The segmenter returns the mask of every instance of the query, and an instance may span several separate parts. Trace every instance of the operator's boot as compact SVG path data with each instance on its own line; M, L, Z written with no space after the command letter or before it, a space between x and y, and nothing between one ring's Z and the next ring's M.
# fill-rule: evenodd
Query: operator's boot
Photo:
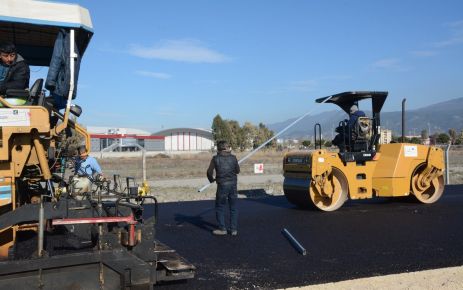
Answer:
M220 235L218 236L226 235L227 233L227 231L223 229L216 229L212 231L212 234L215 235Z

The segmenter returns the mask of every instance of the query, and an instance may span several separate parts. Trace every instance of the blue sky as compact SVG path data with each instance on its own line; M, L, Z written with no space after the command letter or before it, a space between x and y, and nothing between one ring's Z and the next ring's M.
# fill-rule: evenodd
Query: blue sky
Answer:
M351 90L388 90L389 95L384 111L399 110L402 98L406 97L408 108L412 109L454 98L463 97L463 1L323 1L283 0L263 1L238 0L234 1L177 0L161 1L60 1L77 3L89 9L94 26L95 34L82 62L76 103L85 108L79 122L91 126L135 127L153 132L173 127L193 127L210 128L213 117L219 113L223 118L256 123L273 123L300 116L309 111L317 112L335 109L333 105L315 105L314 98Z

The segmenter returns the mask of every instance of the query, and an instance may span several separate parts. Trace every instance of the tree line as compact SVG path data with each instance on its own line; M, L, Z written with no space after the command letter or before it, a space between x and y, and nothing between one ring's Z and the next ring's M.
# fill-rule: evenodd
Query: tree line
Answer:
M442 132L437 132L429 136L427 129L423 129L421 132L421 136L407 137L404 138L403 142L407 143L420 144L427 144L428 141L430 145L442 144L463 145L463 130L459 133L454 129L449 129L448 133ZM329 147L333 146L330 140L317 140L317 144L313 144L312 140L303 139L300 143L294 140L287 140L282 144L278 144L278 149L291 148L308 148L312 146L318 146L320 142L323 147ZM396 143L402 143L402 136L393 135L391 142Z
M405 138L404 142L411 143L419 144L423 143L429 139L429 143L433 145L438 144L446 144L459 145L463 144L463 130L459 133L454 129L448 129L448 134L444 132L436 133L429 135L428 130L424 129L421 132L420 137ZM393 141L400 142L402 137L394 136L392 138Z
M274 136L274 132L270 130L262 123L260 123L256 126L249 122L245 122L241 127L238 121L234 120L224 120L218 113L214 118L212 124L212 133L215 144L218 141L223 140L228 142L233 150L237 150L244 151L250 149L255 149L266 141ZM266 145L267 148L272 148L276 146L275 140L273 140Z

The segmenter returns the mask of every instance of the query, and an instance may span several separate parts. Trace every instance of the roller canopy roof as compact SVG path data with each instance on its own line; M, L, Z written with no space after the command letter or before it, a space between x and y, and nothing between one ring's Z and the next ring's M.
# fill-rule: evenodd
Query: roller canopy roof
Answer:
M349 92L345 92L317 99L316 100L317 103L322 103L327 99L331 97L331 99L327 100L326 103L333 103L341 107L348 115L351 106L358 103L360 101L366 99L372 99L372 109L375 114L380 112L389 92L381 91L351 91Z
M75 29L76 33L76 41L80 54L83 55L93 34L93 27L88 9L83 8L78 5L61 3L26 0L0 0L0 42L9 41L13 42L17 47L17 51L25 58L30 65L41 66L48 66L50 62L56 37L60 28L71 29Z

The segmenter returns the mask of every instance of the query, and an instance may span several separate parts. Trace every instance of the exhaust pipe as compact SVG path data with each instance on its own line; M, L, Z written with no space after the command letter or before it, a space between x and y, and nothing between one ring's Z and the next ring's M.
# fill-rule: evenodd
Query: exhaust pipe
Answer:
M405 97L402 101L402 143L405 143L405 105L406 99Z

